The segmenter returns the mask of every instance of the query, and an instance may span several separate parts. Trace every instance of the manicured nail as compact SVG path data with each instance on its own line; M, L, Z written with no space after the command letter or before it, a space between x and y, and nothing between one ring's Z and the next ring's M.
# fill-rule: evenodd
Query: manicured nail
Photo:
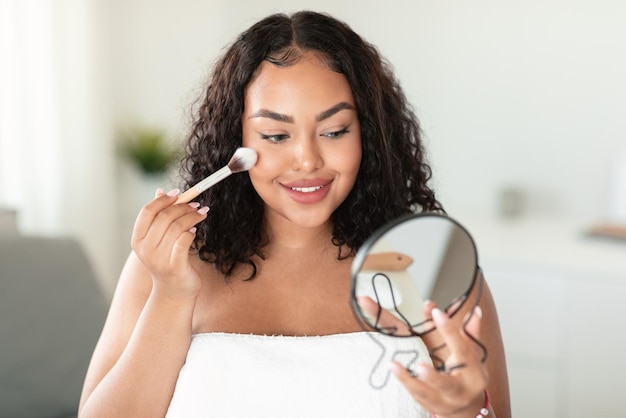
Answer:
M203 206L205 207L199 208L197 212L202 215L204 215L208 213L209 209L209 207L207 206Z
M187 204L192 208L196 209L200 207L200 203L198 202L191 202Z
M166 194L170 197L174 197L178 195L180 191L178 188L176 188L171 190Z
M474 308L474 312L479 319L482 319L483 314L482 309L480 306L476 305Z
M396 375L398 375L403 369L403 367L396 362L391 362L389 365L389 370Z
M162 193L163 195L163 189L161 188L157 188L155 193L155 197L157 197L161 195Z
M420 378L424 378L429 372L429 368L424 364L422 363L418 363L414 366L414 370L413 373L416 377Z
M444 313L438 308L434 308L432 311L432 315L433 319L437 325L444 325L447 321L447 319Z
M197 230L197 228L195 227L193 227L189 229L189 233L190 232L193 234L195 234Z

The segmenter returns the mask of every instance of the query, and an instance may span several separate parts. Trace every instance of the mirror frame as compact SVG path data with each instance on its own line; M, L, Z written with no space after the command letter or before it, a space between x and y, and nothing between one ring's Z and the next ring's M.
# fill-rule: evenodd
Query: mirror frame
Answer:
M476 244L473 237L463 225L454 219L444 214L432 212L422 212L403 215L388 222L374 232L363 244L357 252L352 262L351 271L351 280L350 303L353 313L364 330L370 331L374 331L380 334L392 337L403 338L425 335L435 329L434 326L422 332L418 332L411 328L411 335L394 335L380 331L366 320L356 299L357 277L366 258L372 246L383 236L388 232L403 223L420 218L431 218L435 217L442 218L453 223L467 235L474 251L474 259L473 276L469 283L469 285L463 293L453 300L449 302L447 306L439 308L445 311L456 302L458 305L453 312L447 313L451 317L458 313L465 304L471 291L479 279L480 268L478 261L478 253ZM425 320L413 326L423 325L432 322L432 318L426 318ZM460 303L457 302L461 299Z

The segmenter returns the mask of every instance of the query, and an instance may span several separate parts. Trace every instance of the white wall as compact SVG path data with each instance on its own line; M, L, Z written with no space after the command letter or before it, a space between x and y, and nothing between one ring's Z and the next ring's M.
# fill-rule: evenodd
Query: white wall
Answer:
M115 210L116 204L113 164L112 127L108 97L110 74L105 63L109 63L106 39L101 36L109 31L108 20L104 20L100 0L1 0L0 8L0 207L9 207L17 212L20 232L31 235L70 236L79 240L92 260L97 274L108 291L119 272L119 261L113 249L117 242Z
M64 185L54 200L68 202L52 207L45 196L56 189L38 189L40 181L33 185L36 208L31 210L33 226L39 218L59 215L58 230L81 238L110 289L113 285L129 246L130 229L137 205L120 196L130 183L127 172L114 164L115 131L135 123L165 128L175 141L186 134L189 106L199 93L210 64L223 47L257 19L273 12L311 9L329 12L344 20L380 49L393 65L424 126L439 195L450 214L463 220L465 214L496 214L498 190L509 185L521 188L529 195L528 211L536 215L571 216L593 220L606 216L614 162L626 146L626 86L623 80L626 68L626 4L618 0L577 1L557 0L500 1L490 0L407 0L387 2L358 0L331 1L281 0L260 2L256 0L221 1L183 0L175 2L144 0L59 0L55 5L61 42L58 92L63 101L55 137L63 146L46 145L56 153L45 154L46 164L61 167L57 185ZM115 171L119 174L116 184L111 181ZM3 178L2 184L12 184L11 178Z
M537 214L568 215L596 219L606 215L612 170L616 154L626 146L626 85L622 77L626 72L626 4L617 0L602 0L591 2L559 0L499 1L439 1L429 0L385 2L354 0L338 2L301 0L261 2L249 0L222 2L195 1L159 2L133 0L116 2L112 7L114 113L118 123L138 120L144 123L164 125L175 137L184 133L188 104L196 96L209 63L226 43L259 17L275 11L291 11L303 8L327 11L347 21L383 52L392 62L424 126L440 196L451 213L496 213L498 190L511 185L521 188L528 194L528 210Z

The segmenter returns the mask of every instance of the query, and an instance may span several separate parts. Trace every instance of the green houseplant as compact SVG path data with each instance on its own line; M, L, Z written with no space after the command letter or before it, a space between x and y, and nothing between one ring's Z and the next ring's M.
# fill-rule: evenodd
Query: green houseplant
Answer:
M122 154L135 165L145 174L149 176L159 175L166 173L170 166L181 158L181 152L175 148L172 144L167 141L165 133L161 129L143 128L136 128L126 132L121 135L120 149Z

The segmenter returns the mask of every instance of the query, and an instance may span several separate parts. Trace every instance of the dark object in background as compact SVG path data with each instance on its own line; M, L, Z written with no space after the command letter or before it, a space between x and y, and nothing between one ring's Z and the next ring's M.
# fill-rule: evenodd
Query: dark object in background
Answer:
M76 416L81 389L90 358L102 328L108 308L108 303L96 280L93 270L83 250L75 240L60 238L38 238L7 234L0 236L0 417L21 418L55 418Z

